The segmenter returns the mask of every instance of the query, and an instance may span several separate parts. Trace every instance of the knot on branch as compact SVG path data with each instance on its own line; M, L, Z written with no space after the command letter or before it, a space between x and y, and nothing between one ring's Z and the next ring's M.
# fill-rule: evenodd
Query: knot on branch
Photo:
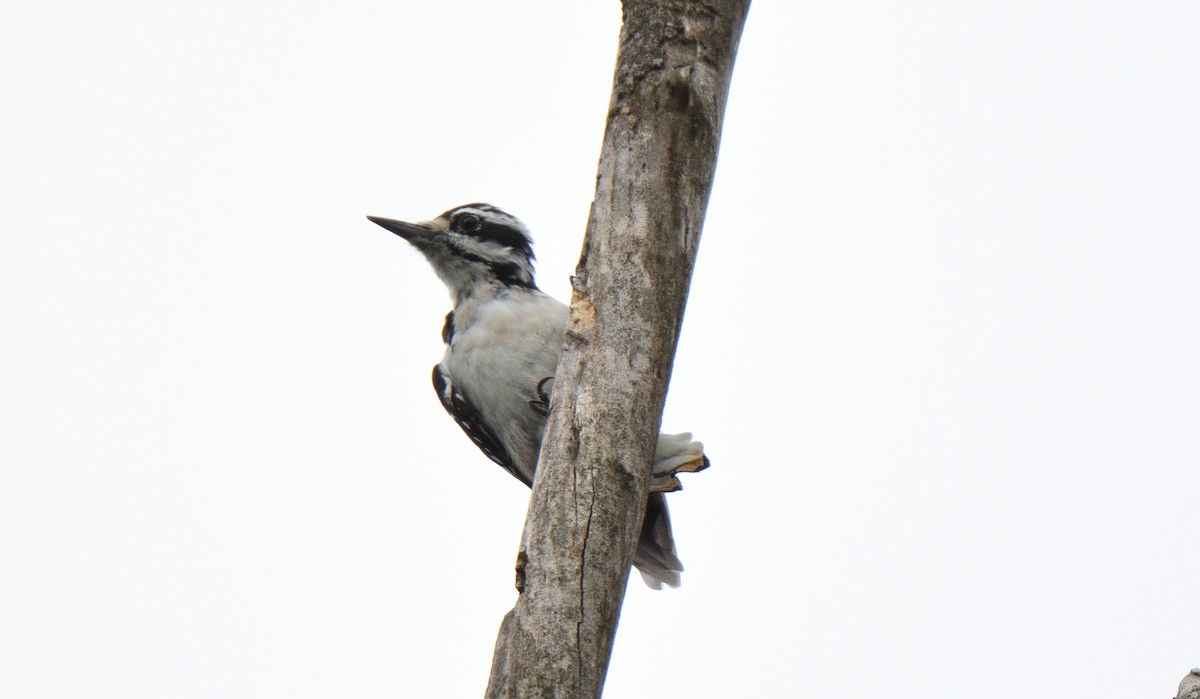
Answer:
M691 82L692 70L691 66L684 66L665 73L660 83L658 106L660 109L680 113L686 112L691 108L694 90Z
M523 594L525 589L526 577L525 569L527 564L528 558L525 550L521 549L518 554L515 566L515 579L514 584L519 594Z

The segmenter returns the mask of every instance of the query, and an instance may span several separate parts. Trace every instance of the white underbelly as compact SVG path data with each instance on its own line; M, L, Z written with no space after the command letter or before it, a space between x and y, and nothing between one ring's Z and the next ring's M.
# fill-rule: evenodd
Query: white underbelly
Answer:
M496 300L486 305L467 328L457 330L442 362L451 380L485 419L509 450L515 466L531 477L533 472L544 426L544 417L529 404L538 400L538 382L554 375L561 349L563 329L566 321L566 306L546 297L536 300Z

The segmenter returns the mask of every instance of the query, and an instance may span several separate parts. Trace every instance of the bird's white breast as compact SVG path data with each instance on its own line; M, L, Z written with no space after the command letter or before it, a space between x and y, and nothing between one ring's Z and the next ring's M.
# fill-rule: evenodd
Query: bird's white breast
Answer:
M557 300L536 291L513 290L480 302L468 300L455 309L454 336L442 362L452 381L481 414L487 416L489 425L508 447L517 467L532 478L545 418L529 405L538 399L537 386L542 379L553 376L561 349L568 308Z

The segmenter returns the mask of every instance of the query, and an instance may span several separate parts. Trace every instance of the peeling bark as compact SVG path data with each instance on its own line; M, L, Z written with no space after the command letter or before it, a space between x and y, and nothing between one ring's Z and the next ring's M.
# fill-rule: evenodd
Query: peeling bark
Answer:
M553 401L519 556L523 586L516 605L501 622L487 697L598 697L601 692L646 502L651 463L715 165L731 72L750 0L624 0L619 53L593 204L580 261L574 277L570 314L555 383Z

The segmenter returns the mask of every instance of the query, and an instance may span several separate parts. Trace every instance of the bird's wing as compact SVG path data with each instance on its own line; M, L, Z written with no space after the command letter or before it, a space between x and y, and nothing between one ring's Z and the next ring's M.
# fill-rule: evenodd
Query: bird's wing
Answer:
M473 443L490 459L499 465L526 485L532 488L532 482L523 475L514 465L508 454L491 428L486 424L478 411L469 401L463 392L455 387L440 363L434 366L432 377L434 387L443 406Z

